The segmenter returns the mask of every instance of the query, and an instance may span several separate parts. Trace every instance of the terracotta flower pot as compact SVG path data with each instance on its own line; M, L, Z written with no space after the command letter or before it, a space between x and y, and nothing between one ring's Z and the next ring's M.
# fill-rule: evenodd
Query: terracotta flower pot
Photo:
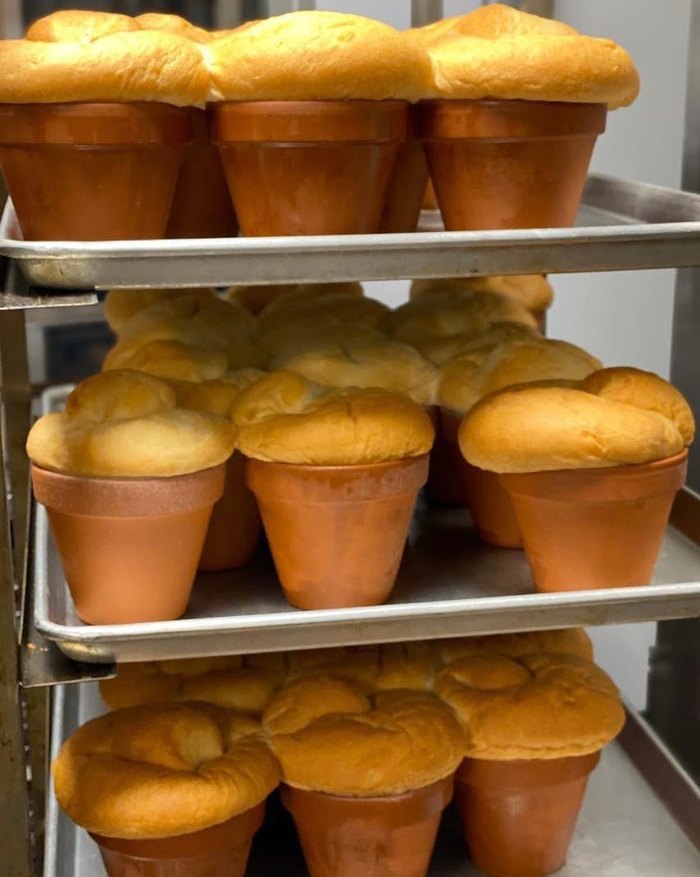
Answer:
M264 526L278 575L287 600L294 606L304 609L328 609L380 604L387 599L394 585L405 544L417 493L427 480L428 454L395 461L364 465L332 466L308 466L248 460L246 481L257 497Z
M429 169L446 230L502 229L538 227L566 227L574 225L596 137L605 130L606 105L526 101L484 100L424 101L417 106L417 129L426 151Z
M293 816L310 877L424 877L427 872L442 812L452 798L454 780L452 776L427 786L401 795L371 798L350 798L284 786L281 791L282 801Z
M379 230L385 233L409 233L416 230L428 179L427 162L422 144L414 137L414 108L410 106L410 132L405 142L400 145L391 176L387 187L386 200Z
M166 233L168 238L235 237L238 233L238 223L234 212L218 150L215 144L210 143L206 110L191 109L193 140L186 148L176 187Z
M213 106L212 138L218 143L231 195L243 234L251 236L347 234L378 232L388 184L400 144L406 137L408 104L401 101L348 101L293 101L225 102Z
M600 752L587 755L547 760L492 761L477 759L465 759L456 774L455 797L471 859L478 869L491 877L543 877L558 870L564 865L590 774L599 762Z
M78 616L89 624L118 624L176 619L183 614L187 606L213 505L223 492L225 469L223 465L186 475L166 478L127 479L75 477L32 466L32 481L36 500L46 506L52 530Z
M435 211L439 210L437 199L432 179L428 177L426 188L424 194L422 205L422 208L426 210Z
M687 469L687 449L676 456L646 464L597 469L577 469L500 475L501 482L510 495L537 589L541 591L556 591L622 587L649 584L676 492L684 485Z
M244 877L253 836L263 823L265 804L261 803L223 823L189 834L159 839L134 840L102 837L98 835L90 835L98 845L108 877L191 877Z
M436 441L433 451L438 450L435 461L431 458L431 494L446 504L469 508L475 529L482 541L499 547L520 548L523 543L511 501L497 474L483 470L468 463L461 453L458 441L458 430L463 416L443 407L440 411L440 443Z
M185 109L159 103L0 104L0 164L25 240L109 240L163 238L185 147L191 136L190 113Z
M261 527L260 517L255 497L245 483L245 459L239 452L235 452L226 465L226 477L223 495L214 506L198 568L203 571L218 571L240 567L250 562L256 550L260 535Z

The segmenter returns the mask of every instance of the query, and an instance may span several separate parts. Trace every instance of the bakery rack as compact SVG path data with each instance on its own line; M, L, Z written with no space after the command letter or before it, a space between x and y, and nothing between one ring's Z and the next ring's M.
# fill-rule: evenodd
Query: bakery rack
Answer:
M188 614L180 621L154 625L90 627L77 622L53 549L43 509L30 502L24 441L32 416L60 405L69 388L52 388L35 398L28 377L25 316L30 308L69 308L97 302L96 290L115 287L215 285L546 272L604 271L678 267L679 271L674 327L673 378L700 411L697 339L700 329L700 212L697 113L688 113L684 192L601 176L590 177L576 229L445 233L427 216L420 232L406 235L194 241L37 244L20 240L11 204L7 204L0 225L0 545L0 873L12 877L104 877L84 834L62 817L45 785L47 757L70 731L100 708L94 680L114 673L114 661L284 649L647 620L694 619L696 638L700 615L700 498L690 487L679 494L652 587L546 595L533 593L521 553L478 547L465 514L418 509L396 596L387 606L305 613L289 608L278 593L269 561L264 557L246 570L199 580ZM700 872L700 793L696 784L646 721L631 711L622 737L605 755L602 769L595 774L569 864L561 877L691 876ZM305 872L293 844L266 844L263 836L254 849L249 875L261 877L280 872L299 877ZM679 663L662 623L658 640L664 647L664 669L651 678L657 691L654 725L663 727L680 707L669 677ZM431 874L442 877L474 877L449 821L439 842ZM441 16L441 2L413 2L415 24ZM691 62L687 105L692 108L700 95L700 67ZM694 8L691 40L700 46L700 8ZM689 484L700 486L700 457L696 448ZM454 549L469 542L469 560L461 560Z

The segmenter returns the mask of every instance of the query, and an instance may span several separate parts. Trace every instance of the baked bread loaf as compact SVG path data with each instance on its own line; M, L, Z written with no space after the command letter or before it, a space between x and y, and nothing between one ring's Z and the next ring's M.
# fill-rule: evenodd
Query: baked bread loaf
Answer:
M379 669L373 685L375 690L431 690L440 663L438 652L433 643L428 642L385 643L379 646Z
M114 371L93 376L79 384L68 397L64 412L47 414L39 419L30 430L27 441L27 452L34 465L72 475L92 477L163 477L181 475L217 466L229 458L234 448L235 432L229 421L214 415L177 408L174 392L166 383L146 374L134 371Z
M436 679L435 690L454 710L463 727L466 757L493 760L550 759L582 755L598 751L618 734L624 723L624 710L616 687L607 675L591 661L573 654L535 653L514 658L491 654L461 658L444 669Z
M568 629L519 632L508 634L465 637L435 641L435 647L443 664L449 664L460 658L487 655L497 655L510 658L518 658L525 655L546 652L553 653L570 654L593 660L593 647L590 639L583 628L570 628Z
M413 101L424 97L430 88L431 72L429 57L421 46L386 24L360 16L327 11L298 11L265 19L213 42L206 48L212 83L210 100L288 100L401 99Z
M479 360L499 346L520 341L531 341L541 338L539 331L532 326L519 323L504 322L493 324L483 332L477 334L463 333L452 335L427 337L420 340L420 348L424 356L437 365L443 365L452 360L472 358Z
M141 26L136 19L126 15L97 11L67 10L60 10L33 21L26 31L26 40L43 42L66 42L89 43L99 38L113 34L140 30Z
M346 465L382 462L426 454L431 448L434 436L431 420L421 407L403 395L379 389L323 388L294 373L281 371L270 373L241 393L232 407L231 418L237 430L237 446L242 453L257 460L306 465Z
M514 322L535 328L537 323L530 311L518 302L506 296L488 292L468 294L462 292L434 293L429 297L408 302L390 313L381 326L387 333L397 339L413 345L422 350L422 344L426 339L456 335L475 335L487 331L492 325L504 322Z
M351 647L338 647L296 651L288 653L288 679L293 679L309 676L328 676L351 683L356 687L366 692L374 689L379 669L379 649L375 645Z
M173 338L156 338L152 340L139 336L119 342L108 352L103 365L103 372L127 369L146 373L164 379L192 382L211 381L223 376L230 367L226 349L208 346L207 339L200 337L198 333L194 339L200 343L191 343Z
M0 41L0 101L4 103L39 103L113 101L120 102L155 101L181 106L202 106L206 101L209 84L209 75L204 65L200 46L188 39L174 34L155 31L121 29L116 25L107 25L105 36L95 36L96 26L88 25L75 27L76 38L84 31L88 35L79 41L41 41L34 39ZM40 34L51 27L37 23L35 32ZM70 32L70 26L61 29L57 24L51 28L57 32Z
M386 340L386 336L375 327L355 324L344 325L340 322L320 315L318 319L311 318L300 323L287 326L280 324L261 334L257 340L258 345L266 352L270 363L287 361L286 359L322 345L335 345L349 343L376 343Z
M632 104L639 91L639 75L629 54L613 40L586 36L565 25L527 14L501 4L492 4L477 9L438 34L434 30L427 40L417 39L418 44L426 44L433 66L434 92L439 98L476 100L483 99L524 100L607 104L612 109Z
M449 361L442 366L437 395L438 405L458 412L466 412L483 396L509 386L530 382L554 380L581 380L601 367L601 363L581 348L564 341L533 337L532 339L507 342L489 351L475 352L462 358Z
M656 375L630 368L595 371L577 386L548 386L526 385L510 388L486 397L474 406L461 423L458 442L465 458L475 466L495 472L525 472L580 468L599 468L651 462L676 455L694 439L694 422L690 408L677 390Z
M66 740L52 766L56 798L74 822L91 832L108 837L139 839L168 837L198 831L223 822L261 803L279 783L279 767L255 720L206 704L160 704L138 706L112 712L84 724Z
M305 325L320 325L324 323L331 325L358 326L378 328L390 313L390 309L379 301L352 293L329 291L320 297L313 295L300 295L294 292L279 296L269 303L258 318L258 329L261 334L282 326L299 328Z
M271 366L295 372L318 384L335 387L377 387L405 394L419 404L428 406L434 403L439 374L435 366L414 348L403 343L385 339L379 340L354 339L345 343L323 344L296 354L278 357L272 360Z
M357 282L339 282L335 283L305 283L276 285L272 284L262 285L236 285L229 287L224 296L226 300L235 302L253 314L258 315L272 302L286 295L305 295L320 296L330 294L338 294L360 296L364 294L362 285Z
M128 664L119 666L117 676L112 679L100 681L100 692L103 699L112 710L147 703L182 701L192 701L208 703L247 714L260 715L279 686L279 676L267 670L253 667L242 667L240 659L226 658L221 659L208 659L207 663L186 667L187 661L177 662L175 666L169 666L169 662L153 662L145 664L137 664L134 669Z
M161 301L166 301L181 295L194 296L209 299L215 296L214 288L190 289L156 289L116 289L108 292L103 303L103 312L108 324L117 335L123 326L137 313Z
M234 401L242 391L253 384L263 376L264 372L254 368L245 368L228 372L218 379L205 381L198 383L190 381L169 381L175 393L178 407L198 411L202 411L228 418Z
M196 43L202 44L211 42L213 35L209 32L192 24L181 16L169 14L151 12L136 16L135 20L142 29L171 33L187 38Z
M281 764L284 781L294 787L347 796L370 797L398 794L425 786L453 773L463 756L463 735L451 709L430 693L406 690L381 692L370 699L349 683L327 677L308 677L290 681L275 697L263 715L263 724Z
M433 293L454 292L492 292L511 297L522 304L532 313L539 313L549 308L553 299L553 288L545 276L540 274L528 275L496 275L480 277L451 278L415 280L411 284L409 298L412 301L427 297Z

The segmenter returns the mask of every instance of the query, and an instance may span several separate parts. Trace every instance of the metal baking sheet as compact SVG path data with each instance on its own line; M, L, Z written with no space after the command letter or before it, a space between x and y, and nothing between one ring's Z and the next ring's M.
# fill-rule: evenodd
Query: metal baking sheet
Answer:
M423 231L407 234L98 242L23 242L10 201L0 225L0 253L18 261L30 283L40 286L69 289L226 285L236 283L274 283L440 277L492 274L593 271L694 266L700 262L700 195L602 176L589 177L576 228L465 232ZM435 222L427 216L424 228L435 229Z
M700 870L700 855L678 826L655 792L639 774L619 744L613 744L604 751L601 764L592 775L566 867L557 873L561 877L696 877ZM76 827L59 808L50 787L47 799L44 877L106 877L97 848L85 831ZM290 819L273 799L268 807L268 819L254 841L247 877L272 877L281 873L288 877L303 877L307 874ZM53 689L52 758L58 753L61 743L76 727L104 710L95 684L77 685ZM449 809L444 817L429 877L478 877L479 873L467 860L465 846L453 813Z
M33 590L34 626L39 634L54 642L68 658L90 664L222 654L246 653L514 631L700 616L700 548L674 528L668 529L651 586L548 594L535 593L523 551L496 548L483 544L474 533L468 513L461 510L434 510L419 500L395 589L389 602L381 606L346 609L305 611L292 608L284 599L269 555L263 548L251 564L239 570L198 575L186 615L177 621L123 625L85 625L77 618L43 507L33 509L28 579ZM62 386L43 391L41 411L60 410L71 387Z

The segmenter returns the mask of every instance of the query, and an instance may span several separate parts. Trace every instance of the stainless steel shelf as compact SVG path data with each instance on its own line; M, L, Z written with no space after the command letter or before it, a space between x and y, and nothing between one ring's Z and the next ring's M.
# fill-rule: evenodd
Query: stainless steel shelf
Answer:
M62 289L70 289L226 285L236 283L275 283L463 276L468 275L622 270L694 266L700 264L700 195L600 176L590 176L576 228L465 232L424 231L408 234L108 242L26 242L21 239L11 205L6 208L0 228L0 253L18 262L31 284ZM32 299L31 289L23 297Z
M389 604L353 609L298 611L285 602L271 562L264 551L246 568L225 573L199 574L186 616L176 621L122 625L84 625L76 616L49 529L44 508L36 508L31 580L34 591L34 624L37 632L55 643L66 656L89 664L222 654L260 652L402 640L411 640L581 625L593 625L695 616L700 614L700 549L677 530L669 528L659 560L653 586L550 594L535 593L523 552L486 546L474 535L467 512L431 510L422 503L417 511L396 588Z
M665 758L653 787L642 778L623 748L645 736L647 730L639 720L631 719L620 743L611 745L604 751L601 764L592 776L567 865L557 873L560 877L695 877L700 871L700 855L661 800L683 780L682 771L671 759ZM97 848L84 831L76 828L57 806L51 788L47 805L47 820L44 877L105 877ZM273 799L268 807L266 824L256 837L247 873L248 877L270 877L279 873L291 877L305 877L306 872L289 818ZM52 755L56 755L62 740L80 724L104 710L95 685L55 689L52 728ZM444 819L430 873L431 877L479 877L469 860L453 814L448 810ZM700 805L697 797L685 799L683 812L675 814L688 824L697 823Z

